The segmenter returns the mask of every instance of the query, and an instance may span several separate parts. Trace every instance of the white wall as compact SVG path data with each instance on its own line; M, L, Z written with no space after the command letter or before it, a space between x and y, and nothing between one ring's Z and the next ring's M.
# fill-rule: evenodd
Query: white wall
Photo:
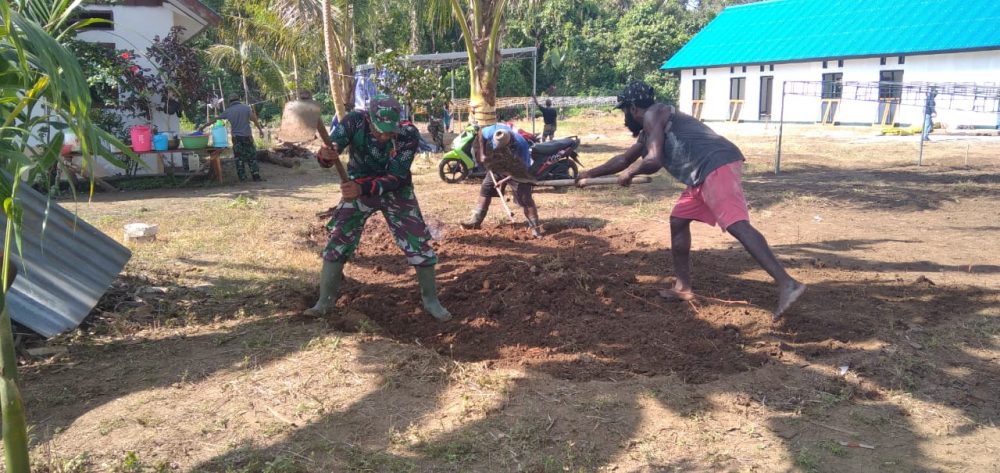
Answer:
M135 62L142 67L151 69L154 74L158 71L145 57L146 50L153 42L155 36L162 38L168 35L178 16L170 7L102 6L89 6L87 11L112 11L114 18L114 30L93 30L80 33L77 38L85 42L114 43L117 49L134 50L139 57ZM161 131L180 132L179 118L175 115L168 115L153 109L151 123ZM143 160L150 169L139 169L140 174L164 172L158 163L155 155L143 155ZM123 171L105 162L99 162L97 176L119 174ZM124 117L126 128L139 124L147 124L145 118L136 118ZM174 152L174 161L180 164L180 155Z
M729 102L730 78L746 77L745 105L739 119L747 121L759 120L760 76L774 76L774 88L772 120L777 121L781 111L781 90L783 81L820 81L824 73L843 73L843 82L878 82L880 70L903 70L903 82L973 82L983 85L1000 85L1000 50L991 51L911 56L906 56L903 64L898 64L898 56L887 56L885 65L880 65L880 58L847 59L840 68L836 60L829 60L825 70L821 61L799 63L775 64L773 73L766 64L764 72L760 72L760 65L746 65L746 72L742 72L742 66L736 66L731 74L729 67L708 69L703 75L702 68L681 70L679 107L689 114L692 109L692 80L706 79L706 98L701 118L705 120L727 120L729 116ZM937 120L948 126L980 126L993 127L1000 123L998 114L949 110L947 105L968 99L939 95L937 99ZM878 103L849 100L852 91L848 89L845 93L835 121L848 124L870 124L878 121ZM785 120L796 122L819 122L821 110L821 98L787 95L785 99ZM923 122L923 107L902 105L897 113L895 122L917 125Z

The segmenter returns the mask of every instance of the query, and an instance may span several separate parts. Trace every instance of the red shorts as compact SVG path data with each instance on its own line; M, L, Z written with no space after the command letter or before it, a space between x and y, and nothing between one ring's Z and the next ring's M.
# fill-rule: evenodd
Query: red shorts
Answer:
M711 225L719 225L724 232L730 225L743 220L749 221L748 209L741 183L742 161L736 161L718 168L709 174L701 185L694 187L687 187L680 196L671 213L671 217L695 220Z

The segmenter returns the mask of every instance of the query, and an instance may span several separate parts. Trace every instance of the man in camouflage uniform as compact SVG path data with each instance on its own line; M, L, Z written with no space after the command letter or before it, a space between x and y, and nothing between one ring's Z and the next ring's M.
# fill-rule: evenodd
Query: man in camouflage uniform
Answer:
M251 122L255 125L259 133L263 136L263 129L252 107L242 103L238 94L230 94L229 99L229 106L216 118L202 126L202 130L219 119L223 119L229 121L231 129L233 151L237 174L240 181L247 181L245 166L249 168L253 182L258 182L263 180L260 175L256 154L257 152L250 126Z
M332 166L340 151L350 146L348 173L351 180L341 183L342 199L328 224L329 241L322 253L324 261L321 277L320 296L315 306L305 311L306 316L324 316L333 309L342 279L344 265L357 248L366 221L376 211L382 212L397 244L406 256L408 262L415 267L424 308L438 321L450 321L451 315L440 303L437 296L435 277L436 254L430 245L431 236L423 220L414 190L410 168L418 147L419 133L414 126L399 127L400 105L396 100L386 95L376 95L372 100L368 111L354 111L348 114L330 136L334 149L324 147L317 156L324 167Z
M443 152L445 147L444 142L444 129L442 119L431 115L427 127L428 134L431 134L433 143L437 146L439 152Z

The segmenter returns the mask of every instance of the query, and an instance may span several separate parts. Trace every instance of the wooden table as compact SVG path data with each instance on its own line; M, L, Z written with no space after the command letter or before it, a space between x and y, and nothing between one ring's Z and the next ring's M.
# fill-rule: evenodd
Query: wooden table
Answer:
M138 156L156 155L159 164L165 168L164 162L166 154L179 153L189 153L199 156L199 169L193 171L184 182L188 182L196 175L210 174L218 182L223 182L221 160L224 154L231 152L231 148L180 148L169 150L153 150L142 152L134 152ZM75 179L76 174L83 176L82 170L72 163L73 158L82 155L78 152L72 152L64 156L67 166L74 175L69 177ZM99 178L94 177L96 183L107 190L118 190Z
M189 149L181 148L181 149L162 151L154 151L138 154L147 154L151 153L158 154L161 162L163 158L163 154L175 152L181 152L194 154L199 156L200 164L200 168L192 173L184 182L188 182L191 178L197 175L209 173L218 182L223 183L223 177L221 164L222 156L228 152L231 153L232 148L205 148ZM208 157L208 160L202 160L203 157Z

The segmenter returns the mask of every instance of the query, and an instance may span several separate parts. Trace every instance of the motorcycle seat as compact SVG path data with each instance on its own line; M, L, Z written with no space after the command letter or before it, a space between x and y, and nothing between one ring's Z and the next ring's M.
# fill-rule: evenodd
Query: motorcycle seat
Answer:
M561 150L569 147L576 148L579 144L579 139L575 137L571 137L551 141L543 143L539 143L532 146L531 151L532 155L545 155L545 156L554 154Z

